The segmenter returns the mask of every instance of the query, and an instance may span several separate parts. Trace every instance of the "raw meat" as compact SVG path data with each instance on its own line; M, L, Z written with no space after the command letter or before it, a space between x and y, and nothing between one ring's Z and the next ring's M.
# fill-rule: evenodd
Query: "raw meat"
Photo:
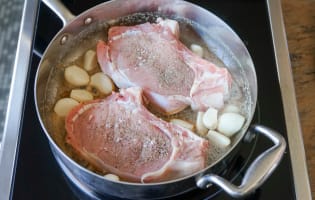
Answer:
M195 110L204 110L209 107L221 108L224 103L224 98L228 96L231 83L231 77L227 69L218 67L206 60L201 58L193 53L184 45L179 40L179 26L177 21L167 19L163 20L159 18L156 23L148 23L132 26L113 26L109 30L107 43L103 41L99 41L97 47L97 53L98 61L104 73L110 76L119 88L126 88L134 86L142 87L146 96L151 103L165 113L172 114L180 111L189 105Z
M71 111L66 119L66 125L67 135L66 140L79 154L93 165L99 170L117 175L125 181L140 182L156 182L168 180L189 175L202 169L206 166L206 160L208 148L208 141L198 136L189 130L164 121L158 118L147 110L143 104L142 89L138 88L129 88L127 89L121 89L119 93L112 92L112 95L102 100L95 100L78 106Z

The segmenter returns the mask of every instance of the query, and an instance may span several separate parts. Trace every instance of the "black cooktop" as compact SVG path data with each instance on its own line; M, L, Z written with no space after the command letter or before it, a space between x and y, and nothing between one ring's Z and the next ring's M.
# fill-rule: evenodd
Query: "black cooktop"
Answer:
M218 0L200 1L194 0L193 3L198 4L203 7L214 13L224 21L236 32L246 45L254 63L257 75L258 83L258 105L253 123L259 123L274 129L281 133L287 140L286 129L281 98L279 83L268 13L267 4L265 0ZM36 114L33 94L34 80L35 75L40 58L33 52L31 67L29 67L28 84L25 100L25 104L17 157L14 181L11 194L11 198L16 200L21 199L71 200L86 198L82 193L71 185L63 174L51 152L45 135L42 130ZM286 152L279 166L271 176L256 192L244 199L257 199L262 200L285 199L287 200L296 199L290 159L289 149L287 148ZM269 141L263 137L259 137L251 143L242 145L239 156L235 157L233 166L225 176L237 183L241 180L244 169L255 157L263 152L271 145ZM39 52L43 51L49 42L61 27L61 22L46 6L41 5L38 14L38 21L35 40L35 47ZM210 190L195 190L186 194L176 197L175 199L233 199L217 188L214 187ZM90 0L91 1L78 0L64 0L65 5L75 14L78 14L86 9L104 1ZM104 199L112 199L108 197Z

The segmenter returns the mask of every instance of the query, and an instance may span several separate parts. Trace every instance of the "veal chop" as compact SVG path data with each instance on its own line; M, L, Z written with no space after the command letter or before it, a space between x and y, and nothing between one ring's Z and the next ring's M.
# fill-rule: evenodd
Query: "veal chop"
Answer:
M176 113L184 109L187 105L191 106L193 110L205 110L209 107L220 108L224 105L224 100L229 93L232 81L228 69L219 67L195 54L179 41L179 26L177 21L158 18L156 23L148 23L132 26L114 26L109 29L107 42L99 41L97 48L97 53L98 61L104 73L110 76L119 88L126 88L136 86L143 88L145 95L153 105L166 114L171 114Z
M101 171L118 175L122 180L136 182L158 182L186 176L203 169L207 164L208 141L198 136L189 130L173 124L164 121L158 118L147 110L143 104L142 89L138 88L130 88L126 89L121 89L119 93L114 92L107 98L100 100L95 100L81 104L73 109L66 118L67 142L84 158Z

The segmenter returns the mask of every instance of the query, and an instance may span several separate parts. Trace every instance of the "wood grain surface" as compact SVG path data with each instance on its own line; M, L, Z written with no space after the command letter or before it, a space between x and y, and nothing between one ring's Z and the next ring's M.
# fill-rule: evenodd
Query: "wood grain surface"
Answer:
M282 0L282 7L284 20L288 43L291 63L293 71L293 75L297 100L300 119L305 148L312 195L315 199L315 0Z

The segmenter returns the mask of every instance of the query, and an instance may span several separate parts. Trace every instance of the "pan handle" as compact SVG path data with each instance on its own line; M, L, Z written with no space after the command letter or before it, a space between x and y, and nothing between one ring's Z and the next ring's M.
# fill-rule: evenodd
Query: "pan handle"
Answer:
M71 20L75 18L75 14L74 16L64 5L60 0L42 0L42 2L46 4L62 21L63 22L63 26L66 26Z
M241 185L239 186L234 185L230 182L221 177L214 174L208 174L203 176L197 180L197 187L204 189L208 187L212 184L217 185L230 195L237 198L245 196L253 192L262 185L264 181L268 178L280 162L286 148L286 143L284 138L280 134L273 130L264 126L260 125L252 125L249 130L263 135L270 139L275 145L264 152L258 157L256 158L247 170L243 178Z

